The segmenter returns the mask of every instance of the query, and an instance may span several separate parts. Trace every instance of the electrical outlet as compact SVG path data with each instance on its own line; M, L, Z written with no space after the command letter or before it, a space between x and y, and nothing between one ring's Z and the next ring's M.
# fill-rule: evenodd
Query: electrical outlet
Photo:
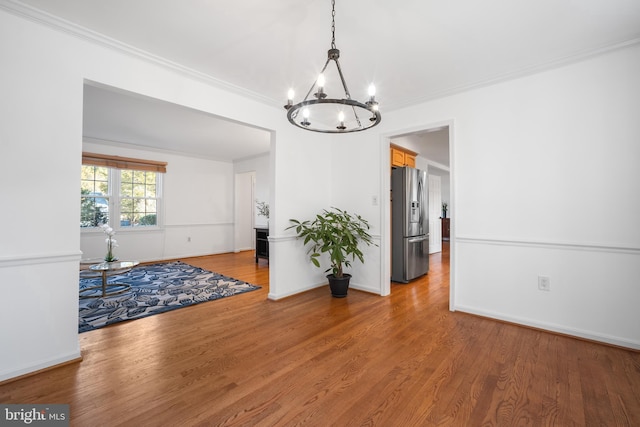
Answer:
M538 276L538 289L544 291L550 291L550 278L547 276Z
M377 206L378 204L378 197L375 195L373 195L372 198L372 204L373 206Z
M187 242L191 242L191 237L189 237L191 236L187 237Z

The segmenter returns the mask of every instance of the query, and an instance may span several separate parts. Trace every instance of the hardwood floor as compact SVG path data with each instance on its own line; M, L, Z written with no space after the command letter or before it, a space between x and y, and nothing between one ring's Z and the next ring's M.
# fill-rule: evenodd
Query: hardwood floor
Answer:
M347 299L332 299L326 286L279 301L268 301L268 266L265 261L255 264L252 252L185 259L189 263L259 285L264 289L80 334L83 362L58 368L0 386L0 403L69 403L71 410L71 426L241 425L382 426L640 426L640 353L539 331L448 310L449 252L432 256L429 275L407 285L393 284L390 298L351 290Z

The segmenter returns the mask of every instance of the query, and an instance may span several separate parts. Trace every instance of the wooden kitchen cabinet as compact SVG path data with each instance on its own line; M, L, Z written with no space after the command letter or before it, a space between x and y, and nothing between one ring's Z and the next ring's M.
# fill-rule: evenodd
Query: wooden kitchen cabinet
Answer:
M416 156L405 153L405 166L407 166L415 168L415 157Z
M391 144L390 149L391 167L400 167L407 166L415 168L415 164L417 153L406 149L402 147Z
M391 150L391 162L392 166L403 166L405 160L404 156L404 152L401 151L392 147Z

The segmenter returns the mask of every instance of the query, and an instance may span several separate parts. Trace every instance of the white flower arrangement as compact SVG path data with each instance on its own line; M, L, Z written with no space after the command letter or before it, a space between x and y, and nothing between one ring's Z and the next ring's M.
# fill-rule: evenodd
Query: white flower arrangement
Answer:
M107 236L105 242L107 245L107 253L104 259L106 263L107 262L113 262L118 260L113 254L113 248L118 247L117 240L112 237L117 233L113 229L113 228L106 224L101 224L100 227Z

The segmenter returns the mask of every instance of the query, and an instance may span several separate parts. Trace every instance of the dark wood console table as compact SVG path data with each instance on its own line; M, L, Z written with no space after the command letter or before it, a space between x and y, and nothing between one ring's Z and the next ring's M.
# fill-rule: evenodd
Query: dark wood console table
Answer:
M450 219L448 218L441 218L442 222L441 224L442 228L442 240L450 240Z
M268 228L260 227L255 228L256 233L255 242L255 255L256 263L258 263L260 257L267 260L269 259L269 245L268 238L269 232Z

